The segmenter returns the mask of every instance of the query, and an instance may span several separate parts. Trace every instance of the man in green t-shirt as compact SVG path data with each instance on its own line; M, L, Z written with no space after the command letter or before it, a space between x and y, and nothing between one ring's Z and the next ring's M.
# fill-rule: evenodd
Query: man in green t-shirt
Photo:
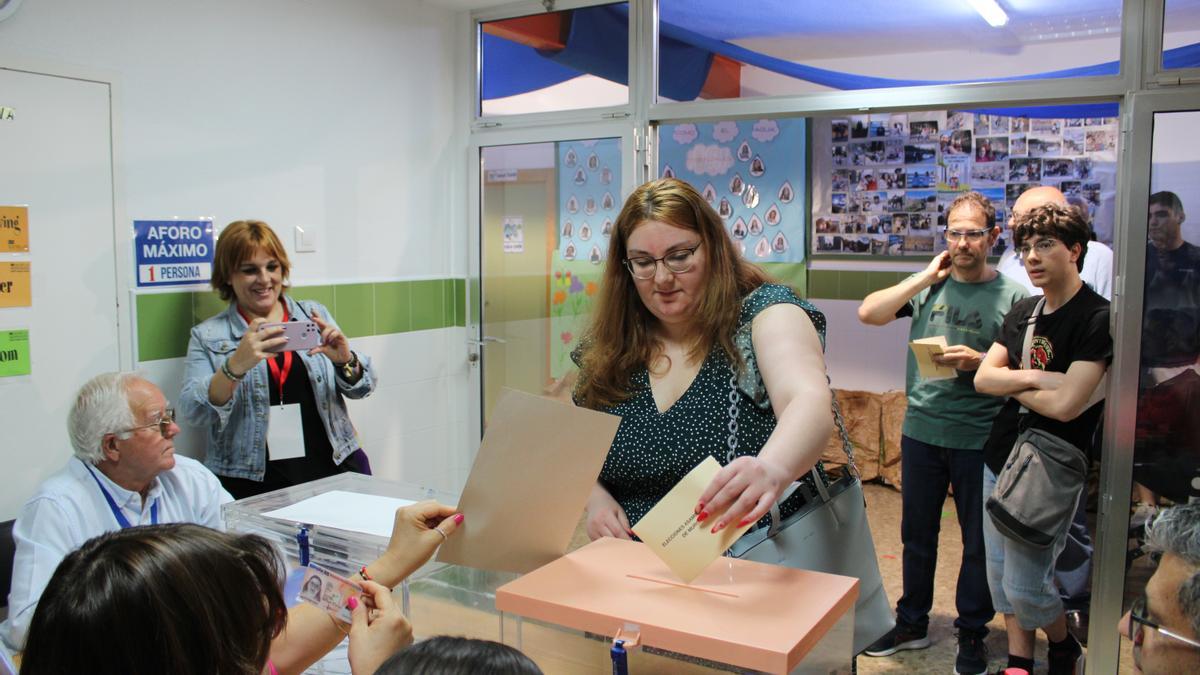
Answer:
M948 345L934 362L954 369L954 375L946 378L921 378L913 352L908 349L906 383L908 403L902 434L902 493L903 593L897 604L897 627L864 651L869 656L886 656L901 650L928 648L927 629L932 602L940 520L948 486L952 486L964 545L956 592L958 641L956 673L986 673L988 659L982 642L994 613L986 578L982 523L983 447L1003 399L976 393L973 384L974 374L987 350L999 335L1004 316L1028 292L987 264L987 257L1000 233L992 204L981 193L968 192L957 198L947 210L947 251L935 256L926 269L895 285L867 295L857 312L862 323L881 326L901 317L912 316L910 340L942 336Z

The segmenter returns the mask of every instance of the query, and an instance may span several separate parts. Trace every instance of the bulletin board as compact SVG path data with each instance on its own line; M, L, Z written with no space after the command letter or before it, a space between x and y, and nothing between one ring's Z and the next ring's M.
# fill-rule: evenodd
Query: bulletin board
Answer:
M1068 196L1079 196L1087 202L1098 240L1112 242L1119 130L1116 118L1031 118L962 111L924 111L813 118L813 156L812 251L815 256L927 256L944 249L945 208L961 193L975 189L993 202L1003 233L992 254L1000 255L1009 244L1004 226L1013 203L1022 192L1037 185L1055 185Z
M806 158L806 119L790 118L661 125L659 133L659 176L680 178L691 183L722 218L731 237L745 258L754 263L800 263L805 260Z

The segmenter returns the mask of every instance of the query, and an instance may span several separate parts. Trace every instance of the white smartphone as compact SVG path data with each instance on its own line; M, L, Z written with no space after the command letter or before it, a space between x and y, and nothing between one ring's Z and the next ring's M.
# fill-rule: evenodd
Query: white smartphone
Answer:
M321 336L320 331L315 322L309 320L274 323L265 323L260 326L259 331L275 327L283 327L283 332L280 336L288 337L288 342L280 346L267 350L273 352L308 350L321 345Z

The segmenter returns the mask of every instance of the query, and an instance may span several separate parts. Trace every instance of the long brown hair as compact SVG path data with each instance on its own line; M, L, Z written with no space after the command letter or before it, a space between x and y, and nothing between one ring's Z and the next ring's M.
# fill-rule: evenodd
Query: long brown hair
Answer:
M660 347L652 327L657 320L642 303L633 279L624 266L628 237L644 222L657 221L699 233L707 262L707 282L690 326L695 339L690 355L694 358L708 353L715 345L720 347L731 361L740 366L741 361L732 342L744 295L771 279L761 269L745 261L734 246L719 216L701 195L688 183L677 179L668 178L648 182L639 187L627 198L615 223L596 305L589 328L584 335L580 381L575 393L581 405L596 409L608 408L628 398L631 374L639 368L649 366Z

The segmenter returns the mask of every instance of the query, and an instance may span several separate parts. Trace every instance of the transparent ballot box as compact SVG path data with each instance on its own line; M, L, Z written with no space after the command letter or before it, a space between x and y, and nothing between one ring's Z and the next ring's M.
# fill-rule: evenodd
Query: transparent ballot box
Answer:
M548 569L552 573L611 544L633 547L638 553L622 556L619 565L609 564L609 573L619 580L640 573L643 555L658 560L642 544L606 539L584 547L526 575L489 571L430 561L395 590L418 640L438 635L455 635L500 641L523 650L548 674L613 673L610 651L617 632L640 635L640 644L628 652L629 673L793 672L798 673L849 673L857 580L802 571L805 582L795 586L792 569L773 583L777 594L812 620L798 625L787 609L781 614L773 607L765 607L751 619L784 631L774 663L790 663L790 668L764 667L769 661L748 661L727 644L730 637L705 638L691 625L655 625L661 619L641 612L642 607L672 604L663 594L680 589L658 584L637 594L645 596L593 621L578 621L578 617L547 611L537 606L547 593L570 604L588 596L598 599L623 597L588 575L575 577L570 594L542 586ZM377 497L415 501L430 499L453 505L458 497L410 484L396 483L357 474L344 474L235 502L225 507L227 529L260 534L275 543L293 568L301 562L302 540L307 540L308 560L347 576L383 554L389 536L359 532L313 521L337 521L336 516L318 518L269 516L265 514L304 503L311 498L351 492L350 499ZM344 645L308 672L329 674L347 672ZM708 618L718 625L744 624L747 617L716 613L724 596L709 594L719 601ZM739 574L744 566L773 567L735 560ZM674 639L679 635L692 635L686 640Z

